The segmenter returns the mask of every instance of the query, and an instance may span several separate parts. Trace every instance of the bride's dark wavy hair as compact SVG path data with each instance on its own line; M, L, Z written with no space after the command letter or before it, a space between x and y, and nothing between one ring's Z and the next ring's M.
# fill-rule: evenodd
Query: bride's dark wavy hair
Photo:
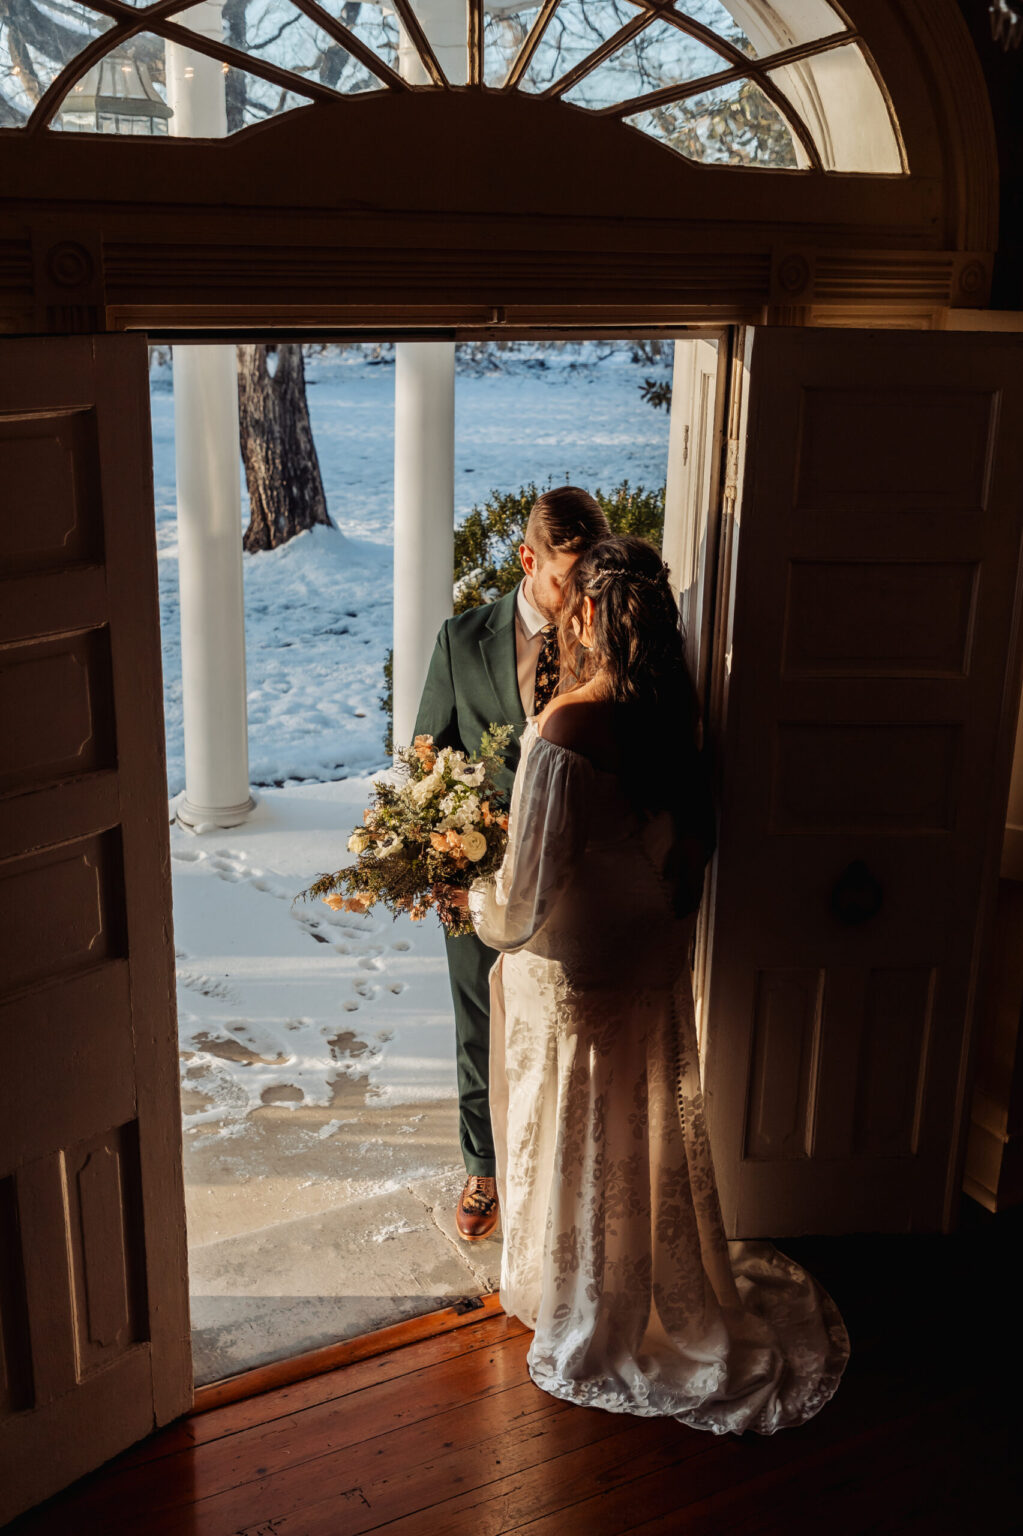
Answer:
M558 632L562 662L561 691L567 692L589 680L601 668L606 675L611 701L623 707L616 712L625 768L623 776L636 809L650 813L675 804L688 766L699 749L700 703L686 663L684 626L667 567L655 547L638 536L611 536L600 541L579 557L565 582ZM588 595L594 603L593 647L582 648L571 627Z

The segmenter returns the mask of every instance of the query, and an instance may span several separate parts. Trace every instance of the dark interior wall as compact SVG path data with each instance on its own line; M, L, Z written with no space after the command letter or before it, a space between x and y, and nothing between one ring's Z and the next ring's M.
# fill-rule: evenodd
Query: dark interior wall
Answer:
M1023 46L1007 52L992 36L988 0L957 0L969 28L987 82L998 143L1000 178L1000 232L990 304L994 308L1023 309ZM1014 0L1017 9L1023 14L1023 2Z

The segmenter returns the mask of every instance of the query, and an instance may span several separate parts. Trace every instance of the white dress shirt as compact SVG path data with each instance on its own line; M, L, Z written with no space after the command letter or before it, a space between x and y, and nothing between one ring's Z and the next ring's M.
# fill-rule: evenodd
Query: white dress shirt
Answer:
M533 709L536 668L543 642L541 630L549 622L529 601L525 594L525 577L522 578L517 591L515 633L517 673L519 691L524 713L528 718Z

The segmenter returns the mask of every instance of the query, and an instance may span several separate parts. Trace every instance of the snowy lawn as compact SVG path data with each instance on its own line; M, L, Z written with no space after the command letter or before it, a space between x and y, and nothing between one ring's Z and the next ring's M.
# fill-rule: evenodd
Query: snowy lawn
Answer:
M279 550L244 556L251 781L256 787L370 774L383 766L384 719L379 707L384 659L391 643L393 508L393 365L370 363L351 350L312 358L307 363L310 412L329 510L342 536L321 528L300 536ZM645 376L664 374L667 364L631 363L626 351L607 356L607 344L590 343L558 353L534 344L498 372L460 371L456 379L456 517L461 518L493 489L509 491L533 480L542 487L548 479L608 490L625 480L655 488L666 478L668 415L643 403L638 389ZM184 788L171 369L154 368L151 394L169 786L171 796Z

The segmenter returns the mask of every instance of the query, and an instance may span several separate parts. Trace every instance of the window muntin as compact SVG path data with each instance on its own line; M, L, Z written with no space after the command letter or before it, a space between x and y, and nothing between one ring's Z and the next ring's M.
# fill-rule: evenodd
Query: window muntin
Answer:
M861 39L828 0L509 0L466 0L466 38L471 11L479 20L477 59L462 76L448 68L450 79L479 82L470 87L560 97L569 109L616 117L681 156L701 163L897 175L906 169L889 103ZM173 103L166 103L164 50L169 40L180 48L196 25L203 54L219 59L224 77L229 134L312 101L390 90L445 88L427 43L438 23L435 0L245 0L231 7L222 35L212 37L190 7L161 0L126 11L121 0L21 0L0 26L0 128L175 135ZM169 110L148 112L144 102L121 110L96 83L95 70L133 64L141 75L132 90L161 96ZM453 18L445 17L448 55Z

